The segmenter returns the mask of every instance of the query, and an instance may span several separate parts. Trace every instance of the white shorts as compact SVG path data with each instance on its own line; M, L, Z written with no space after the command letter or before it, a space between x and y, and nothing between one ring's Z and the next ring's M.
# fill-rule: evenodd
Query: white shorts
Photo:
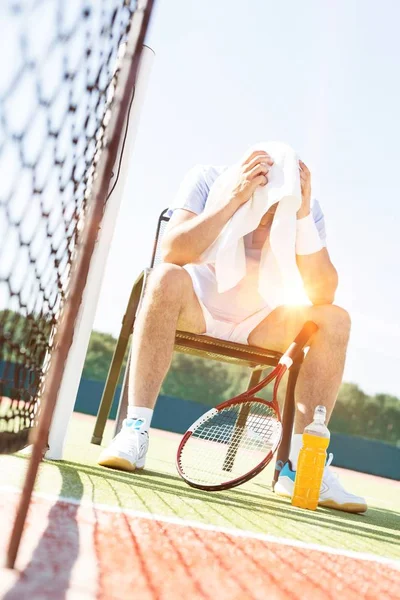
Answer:
M206 330L204 335L231 342L248 345L248 338L251 332L272 312L270 307L266 307L254 313L239 323L233 323L228 320L221 320L214 317L196 294L198 300L202 310L206 325Z

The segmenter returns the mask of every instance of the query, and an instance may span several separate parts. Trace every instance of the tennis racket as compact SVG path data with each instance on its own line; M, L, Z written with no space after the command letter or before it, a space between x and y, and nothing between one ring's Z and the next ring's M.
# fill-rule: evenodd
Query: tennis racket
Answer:
M210 491L225 490L239 485L251 479L263 470L270 462L281 441L282 427L277 395L279 385L284 375L299 355L311 337L318 329L314 322L308 321L296 338L280 359L278 364L271 373L252 388L210 410L192 424L181 440L177 454L177 469L180 476L192 487ZM255 394L273 382L273 397L271 401L256 397Z

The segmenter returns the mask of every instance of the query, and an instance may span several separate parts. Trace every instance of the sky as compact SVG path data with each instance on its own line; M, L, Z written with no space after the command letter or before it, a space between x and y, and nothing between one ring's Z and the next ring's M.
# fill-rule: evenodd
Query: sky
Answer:
M353 325L344 380L355 382L368 393L390 393L400 397L398 366L400 360L399 277L400 243L400 211L398 177L400 161L400 83L399 76L400 39L398 32L400 5L396 0L336 0L332 2L283 0L279 3L271 0L158 0L146 41L155 54L121 208L106 268L94 324L95 329L117 335L132 283L141 270L149 264L158 215L171 202L186 171L196 164L231 164L239 159L248 146L263 140L282 140L295 148L312 173L312 191L324 211L328 236L328 249L340 279L336 302L351 313Z

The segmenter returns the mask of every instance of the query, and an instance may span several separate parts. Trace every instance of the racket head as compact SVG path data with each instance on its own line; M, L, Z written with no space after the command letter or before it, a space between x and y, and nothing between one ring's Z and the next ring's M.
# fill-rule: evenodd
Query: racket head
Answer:
M282 427L278 405L275 399L270 401L255 397L251 397L244 400L239 397L223 403L207 412L190 427L182 439L177 452L177 470L181 477L191 486L199 489L211 491L226 490L246 482L262 471L269 463L280 443L282 435Z

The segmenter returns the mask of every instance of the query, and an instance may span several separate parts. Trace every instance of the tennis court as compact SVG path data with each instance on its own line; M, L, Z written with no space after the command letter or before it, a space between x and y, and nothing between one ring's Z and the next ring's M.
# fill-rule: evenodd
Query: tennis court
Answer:
M324 199L332 224L332 250L344 283L339 302L361 322L349 358L351 379L375 391L373 398L351 383L355 412L344 410L345 433L397 445L398 291L390 260L399 255L395 195L389 192L397 183L387 158L398 153L396 93L392 92L395 50L385 44L396 39L396 14L376 10L375 2L351 15L346 2L340 7L298 6L290 24L284 4L260 2L250 11L239 2L161 2L153 25L154 0L3 1L0 23L2 47L0 70L0 469L0 597L6 600L171 599L400 599L399 482L338 470L345 486L368 500L367 514L301 510L270 492L274 464L246 484L225 492L206 492L191 488L177 475L174 463L180 435L152 430L146 470L134 474L98 467L99 448L89 441L102 439L91 418L75 412L63 447L93 330L102 351L87 354L91 383L103 381L114 351L106 397L112 399L145 286L144 267L150 257L155 215L161 213L151 263L158 263L161 236L168 221L166 210L186 170L197 164L232 164L255 140L283 139L293 159L286 175L294 194L266 197L259 216L237 239L255 233L251 250L272 249L268 234L283 220L272 205L292 197L286 250L291 249L291 272L313 287L327 287L321 297L308 294L312 304L331 304L336 287L336 270L327 255L316 263L296 256L321 253L325 232L323 212L311 224L315 244L307 245L299 221L312 216L311 173L301 156L321 175L316 195ZM216 453L224 445L223 474L250 469L250 453L235 458L240 441L257 450L256 467L277 444L278 408L254 418L256 412L243 404L227 427L211 429L205 465L217 465ZM296 357L258 346L233 344L180 331L175 340L178 351L253 368L252 385L259 381L262 368L280 364L274 384ZM332 357L344 357L350 320L331 311L332 317L322 320L329 343L308 379L332 381L340 371ZM232 392L241 377L199 370L190 387L177 379L172 397L201 403ZM247 190L269 183L270 169L280 166L260 145L255 166L240 170ZM282 429L291 435L299 359L288 380ZM230 221L255 192L229 192ZM273 278L262 268L266 287L263 308L276 306ZM194 264L215 243L198 229ZM283 435L276 460L286 462L290 435ZM141 346L167 349L152 332ZM149 38L160 56L145 98L154 54ZM99 411L98 429L110 414L104 400ZM173 206L198 214L206 207L207 191L200 211L188 204ZM108 421L102 446L109 444L115 424ZM178 326L163 309L157 323ZM64 460L41 462L47 442L50 456ZM151 381L157 378L156 360L149 359ZM188 457L205 458L200 444ZM294 278L291 300L300 303ZM376 204L380 196L393 204ZM306 405L312 393L303 390ZM32 457L25 447L34 443ZM143 111L143 134L138 129Z
M228 492L205 493L188 487L176 474L174 462L179 436L153 429L147 468L136 474L107 470L95 465L99 447L89 444L93 423L93 418L74 413L64 460L42 464L15 572L1 571L1 592L6 599L113 598L132 597L132 585L135 584L135 596L145 599L200 598L337 598L399 598L400 567L398 482L337 469L344 484L350 482L355 493L366 494L370 508L365 515L353 515L320 508L316 513L293 508L288 500L276 497L270 490L271 467L249 483ZM1 491L0 500L3 529L1 552L3 556L27 460L26 455L0 457L1 480L9 482ZM112 436L113 423L109 421L104 441L105 445Z

